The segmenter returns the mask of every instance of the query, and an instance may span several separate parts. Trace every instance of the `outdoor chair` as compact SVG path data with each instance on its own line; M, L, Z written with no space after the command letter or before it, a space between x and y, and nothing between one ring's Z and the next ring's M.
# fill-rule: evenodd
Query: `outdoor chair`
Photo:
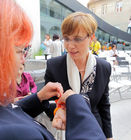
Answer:
M121 66L129 66L129 62L125 60L121 61L122 60L118 61L118 65Z
M124 61L120 61L119 60L118 65L117 71L121 71L121 77L127 77L128 80L131 80L131 73L130 68L129 61L128 61L122 60Z
M131 88L131 81L129 77L129 76L131 72L130 73L129 62L127 61L120 61L120 63L118 63L118 65L112 67L112 72L110 81L109 86L109 92L111 97L114 94L118 93L121 101L121 98L122 100L124 96Z
M119 61L126 60L125 57L116 57L116 60Z

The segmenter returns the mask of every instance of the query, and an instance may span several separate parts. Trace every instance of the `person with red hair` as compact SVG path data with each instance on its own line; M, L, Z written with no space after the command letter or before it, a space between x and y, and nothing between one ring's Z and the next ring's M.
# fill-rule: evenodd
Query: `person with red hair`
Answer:
M33 33L33 29L32 24L29 19L23 11L17 4L14 0L0 0L0 139L6 140L11 139L20 139L18 140L30 139L34 140L39 138L44 139L54 139L52 135L43 127L37 124L30 116L35 117L41 113L49 108L49 104L47 100L53 96L59 96L63 91L62 86L58 83L49 83L45 86L36 94L34 94L24 100L21 101L14 104L14 100L16 96L16 78L21 64L24 64L25 60L24 56L25 52L24 49L27 44L31 41ZM51 93L52 95L48 94Z
M14 104L14 99L16 96L16 78L20 65L24 63L25 59L24 58L24 53L25 53L24 49L26 44L29 43L32 37L33 31L32 25L29 19L23 11L17 4L14 0L0 0L0 139L3 140L10 140L8 139L15 140L54 140L53 135L43 126L34 120L32 117L35 117L44 111L49 112L50 110L50 105L48 99L54 96L60 97L63 93L63 89L60 83L54 83L50 82L46 85L37 93L29 96L21 100ZM75 93L70 93L70 98L67 93L66 99L68 96L67 116L72 119L75 125L70 125L70 121L67 117L67 140L73 140L77 139L81 140L84 137L86 140L89 135L91 138L90 140L105 140L104 135L98 125L89 108L84 109L84 107L86 103L82 98L76 95L72 95ZM72 106L77 103L71 101L76 101L76 97L82 104L76 105L83 109L83 114L77 114L76 109ZM76 132L78 131L83 127L83 121L85 124L85 120L90 123L86 123L85 127L87 130L80 133ZM78 128L78 123L75 124L76 119L78 119L80 123ZM73 120L73 115L75 115L75 119ZM91 125L96 126L95 129ZM69 112L71 108L73 111ZM93 135L95 136L90 136L90 133ZM76 134L73 134L75 130Z

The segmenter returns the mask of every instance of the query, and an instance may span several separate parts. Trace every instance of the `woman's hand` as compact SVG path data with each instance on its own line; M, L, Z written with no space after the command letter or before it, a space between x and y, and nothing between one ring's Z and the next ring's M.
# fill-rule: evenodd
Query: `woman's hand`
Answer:
M61 106L60 107L56 112L52 123L52 126L56 128L61 130L65 130L66 128L66 108L65 103L67 98L72 95L76 93L75 92L71 90L68 90L63 94L62 95L58 100L57 102L57 106Z
M56 113L53 119L52 124L53 127L60 130L65 130L66 128L66 109L64 108L59 108Z
M107 140L113 140L113 138L107 138Z
M57 96L59 98L63 93L63 88L61 84L57 82L56 83L50 82L46 84L37 94L38 97L41 102L44 100L47 100L51 98L52 97Z
M14 100L14 102L16 102L32 94L30 91L27 95L23 96L16 97Z
M24 98L24 96L19 96L21 97L17 97L14 99L14 103Z
M66 99L70 96L77 93L75 93L75 92L71 90L67 90L59 99L57 103L58 105L66 102Z

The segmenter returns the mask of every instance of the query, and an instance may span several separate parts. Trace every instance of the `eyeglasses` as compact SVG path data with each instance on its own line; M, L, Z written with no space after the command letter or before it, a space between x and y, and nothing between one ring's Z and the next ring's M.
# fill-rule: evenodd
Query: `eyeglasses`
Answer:
M20 47L14 47L16 48L16 52L17 54L21 54L25 56L26 52L26 50L24 49L18 48Z
M72 40L65 36L64 38L63 36L63 40L67 43L72 42L76 43L80 43L86 39L88 36L89 38L88 34L87 36L82 38L83 37L74 37Z

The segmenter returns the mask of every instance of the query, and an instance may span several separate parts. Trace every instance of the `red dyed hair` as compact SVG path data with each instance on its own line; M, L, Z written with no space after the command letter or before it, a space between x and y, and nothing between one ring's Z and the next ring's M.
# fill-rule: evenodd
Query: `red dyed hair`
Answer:
M15 47L13 46L21 46L26 44L29 43L32 37L33 32L32 29L32 25L29 19L23 11L17 4L14 0L0 0L0 105L5 105L13 101L16 93L16 75L17 73L16 62Z

